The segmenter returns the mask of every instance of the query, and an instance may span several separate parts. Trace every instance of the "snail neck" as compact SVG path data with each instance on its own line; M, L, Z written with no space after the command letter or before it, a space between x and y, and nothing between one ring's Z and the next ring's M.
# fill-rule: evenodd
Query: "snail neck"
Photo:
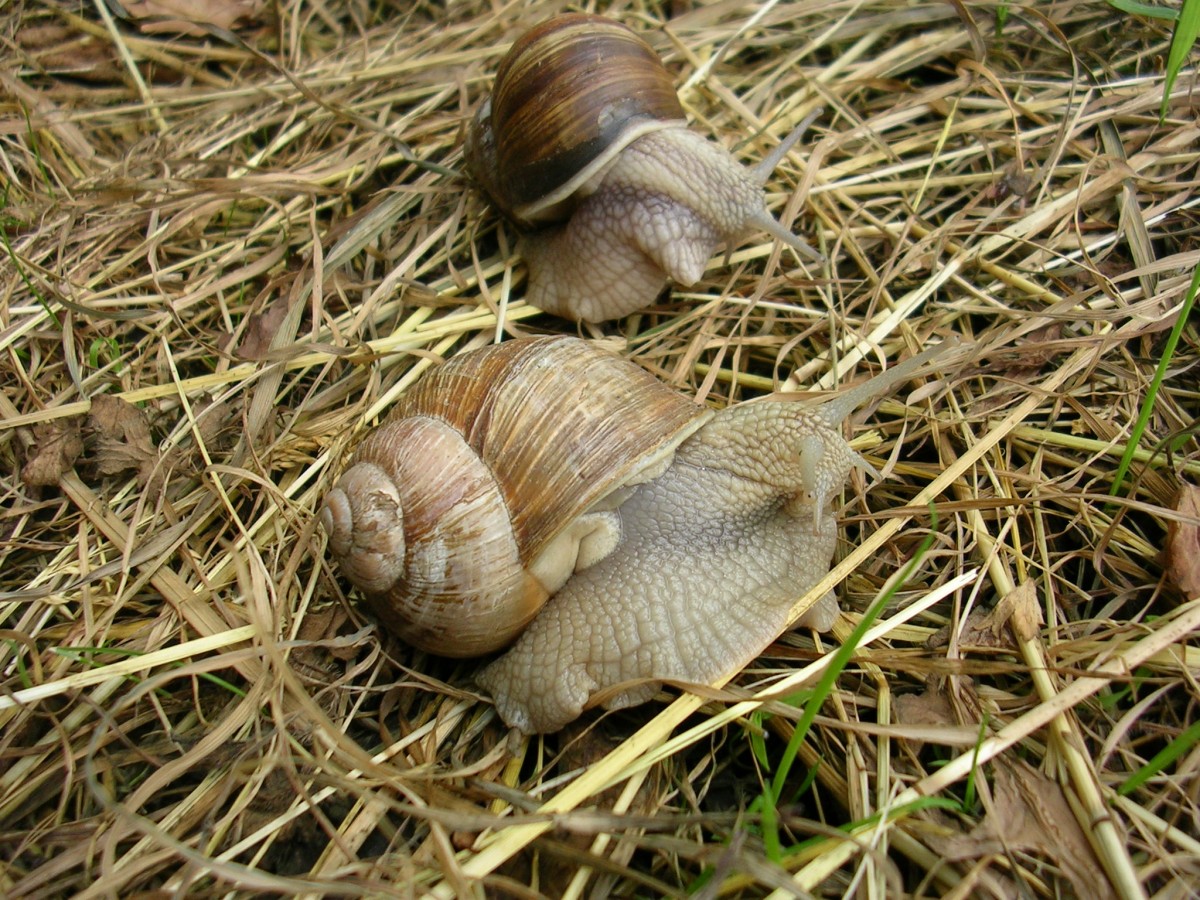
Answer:
M859 459L842 438L836 423L826 421L821 407L808 407L793 401L768 399L764 401L739 405L723 410L677 449L676 466L692 466L704 473L723 472L738 482L739 502L744 508L753 505L750 496L755 495L759 503L775 505L783 503L791 509L810 508L818 515L827 509L828 503Z

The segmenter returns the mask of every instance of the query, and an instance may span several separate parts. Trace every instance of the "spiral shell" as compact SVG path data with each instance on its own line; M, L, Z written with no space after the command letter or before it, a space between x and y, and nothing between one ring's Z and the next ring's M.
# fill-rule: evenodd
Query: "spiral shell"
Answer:
M649 45L630 29L610 19L586 14L563 14L543 22L518 39L500 64L491 98L481 106L469 130L465 154L469 171L504 213L524 227L566 219L576 202L589 194L619 151L642 135L685 122L671 77Z
M573 570L603 557L605 513L619 502L622 488L653 476L668 465L676 446L708 420L708 413L633 364L574 337L519 339L458 356L421 380L401 400L387 422L365 439L320 512L333 554L347 578L359 588L384 625L414 645L444 656L474 656L509 644Z

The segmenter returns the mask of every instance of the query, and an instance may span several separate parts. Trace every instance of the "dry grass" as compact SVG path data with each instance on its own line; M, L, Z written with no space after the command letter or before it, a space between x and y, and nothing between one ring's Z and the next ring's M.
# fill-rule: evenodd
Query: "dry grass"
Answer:
M471 684L476 664L430 659L372 631L328 563L313 511L349 446L433 360L511 334L572 329L526 308L512 236L455 176L462 125L511 37L560 3L277 3L266 16L194 36L146 32L95 4L15 2L0 10L3 211L0 432L4 502L0 529L0 895L330 895L677 896L1187 896L1200 881L1200 743L1195 735L1200 597L1183 601L1161 558L1169 523L1197 523L1174 509L1177 489L1200 478L1197 326L1186 322L1143 434L1132 430L1199 261L1196 71L1185 70L1158 121L1170 24L1072 0L1032 9L938 3L679 3L615 2L604 10L646 30L667 61L697 127L757 158L816 104L827 108L807 157L795 153L771 182L773 207L834 261L809 271L766 241L741 246L695 290L603 330L625 353L681 389L719 405L781 386L833 385L948 333L973 341L969 359L907 405L885 402L858 431L887 478L847 489L836 582L846 613L833 639L789 632L724 689L672 695L543 740L513 741ZM815 711L790 771L780 774L816 674L910 558L917 563ZM1128 443L1138 449L1118 497L1109 497Z

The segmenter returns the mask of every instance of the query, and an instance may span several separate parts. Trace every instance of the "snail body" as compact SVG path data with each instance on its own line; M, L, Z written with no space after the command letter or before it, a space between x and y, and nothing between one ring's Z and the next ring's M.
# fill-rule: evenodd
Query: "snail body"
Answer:
M502 719L525 732L553 732L576 718L596 699L607 709L623 708L651 700L664 680L705 685L742 669L787 628L791 607L828 572L838 534L828 502L858 458L841 437L837 425L816 411L802 412L792 403L762 403L726 409L679 447L672 465L662 476L639 487L619 509L622 541L610 556L569 579L505 655L486 667L476 680L492 694ZM833 594L825 594L798 624L828 631L839 612ZM776 448L787 447L793 458L785 461Z
M566 13L543 22L517 40L500 65L492 94L480 107L469 128L465 153L468 172L509 219L526 232L519 247L528 267L527 301L566 318L594 321L617 318L651 303L670 279L685 286L695 284L718 244L731 244L753 230L764 230L811 257L817 255L766 211L761 189L770 173L799 138L810 120L806 120L755 168L745 168L720 147L688 128L670 76L650 47L626 26L599 16Z
M385 626L430 652L459 656L489 652L517 637L515 645L478 675L505 722L526 732L556 731L591 705L619 708L648 700L664 680L705 684L738 671L786 628L793 605L828 572L837 539L832 503L853 466L867 466L841 436L841 424L853 409L907 377L939 349L927 351L816 407L783 400L745 403L711 414L674 393L637 367L576 338L525 338L459 356L417 384L387 424L365 440L320 513L342 571L363 591ZM808 610L800 623L827 630L838 613L829 593ZM477 453L486 476L457 461L461 444ZM424 439L443 428L452 433L445 452ZM512 525L493 522L493 495ZM654 410L639 415L643 400Z

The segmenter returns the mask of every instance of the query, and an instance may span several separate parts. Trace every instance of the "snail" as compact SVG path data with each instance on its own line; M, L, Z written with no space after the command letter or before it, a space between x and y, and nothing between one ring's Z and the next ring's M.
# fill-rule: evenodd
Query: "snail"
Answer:
M690 402L637 366L576 337L521 338L455 357L409 390L386 422L364 440L319 513L341 571L363 592L382 623L416 646L441 655L474 656L517 642L477 675L505 722L525 732L554 732L598 702L610 709L633 705L651 698L663 680L704 684L740 670L784 630L793 604L828 572L837 539L831 502L853 466L870 467L843 439L840 425L854 408L911 376L943 343L820 405L770 398L713 412ZM826 631L839 613L829 593L799 623Z
M726 150L688 128L671 77L649 45L633 31L613 20L587 14L563 14L545 21L518 38L500 64L491 94L479 107L468 128L464 154L468 172L505 216L525 232L519 247L528 269L527 302L566 318L595 322L620 317L652 303L670 279L687 287L698 281L718 244L729 246L753 230L763 230L816 261L822 258L768 213L761 190L768 177L820 110L804 120L769 156L752 168L742 167Z

